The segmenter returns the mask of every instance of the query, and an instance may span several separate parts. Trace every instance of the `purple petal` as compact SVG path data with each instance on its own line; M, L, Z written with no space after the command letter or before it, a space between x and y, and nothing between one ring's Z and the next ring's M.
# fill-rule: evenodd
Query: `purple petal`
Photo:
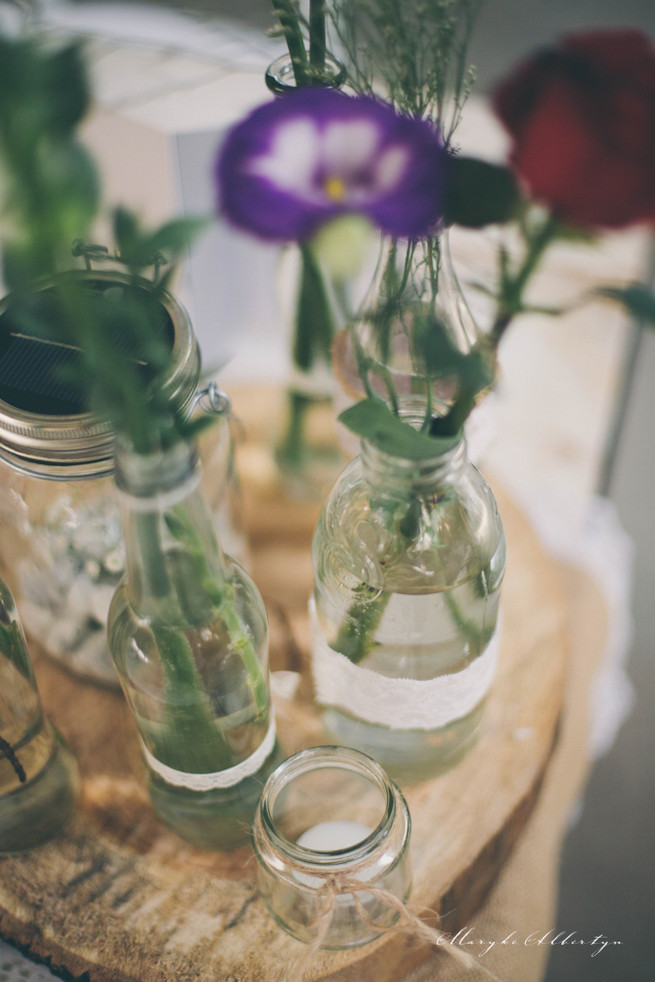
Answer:
M398 115L391 107L374 99L349 97L332 90L306 88L258 108L229 132L216 165L220 210L234 224L268 240L303 240L312 236L323 223L339 215L355 211L365 215L386 232L395 235L417 237L430 231L439 220L444 151L439 135L429 123Z

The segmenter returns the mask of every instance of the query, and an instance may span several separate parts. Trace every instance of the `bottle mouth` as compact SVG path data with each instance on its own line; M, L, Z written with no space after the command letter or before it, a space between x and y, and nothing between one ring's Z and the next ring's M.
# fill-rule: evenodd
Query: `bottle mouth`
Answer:
M114 475L116 486L123 495L138 499L150 499L154 496L164 504L164 496L172 494L176 501L182 499L200 483L200 470L198 464L198 455L195 446L184 441L179 441L167 449L143 454L135 451L128 440L120 436L115 440L114 453ZM170 504L167 497L166 502L168 508Z
M402 452L392 452L382 448L373 441L363 437L360 442L360 456L366 468L372 471L381 470L385 472L390 468L402 479L407 476L417 479L433 476L436 471L454 466L465 456L466 442L464 434L461 433L446 441L442 438L434 439L434 454L421 457L403 456ZM398 417L416 430L420 430L424 424L427 407L427 401L422 396L411 396L398 399Z
M380 864L400 809L405 823L407 840L409 833L409 812L401 794L377 762L361 752L344 747L324 746L302 751L283 761L268 779L260 801L257 826L267 845L293 867L300 878L318 873L348 873L365 869L375 856ZM315 882L319 887L324 881L317 878Z
M347 80L347 72L345 67L340 61L326 52L323 66L319 67L314 66L307 62L303 67L309 79L308 84L317 87L341 89ZM270 64L265 73L265 84L274 95L280 96L296 90L298 86L296 80L294 66L288 54L283 54Z

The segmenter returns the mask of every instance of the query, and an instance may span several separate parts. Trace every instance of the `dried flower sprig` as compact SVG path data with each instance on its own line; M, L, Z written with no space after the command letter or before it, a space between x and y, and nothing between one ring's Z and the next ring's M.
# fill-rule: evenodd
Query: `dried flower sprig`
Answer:
M407 3L402 0L338 0L329 7L329 18L347 70L351 88L359 94L380 94L403 113L418 118L428 118L439 125L446 144L450 143L475 77L475 68L468 63L469 42L483 0L424 0L418 3Z

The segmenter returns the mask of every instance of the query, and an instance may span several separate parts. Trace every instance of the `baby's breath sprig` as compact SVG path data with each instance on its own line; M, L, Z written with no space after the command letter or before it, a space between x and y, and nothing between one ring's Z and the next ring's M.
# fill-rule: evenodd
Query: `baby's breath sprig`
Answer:
M355 91L366 94L383 93L400 112L419 118L428 118L439 125L445 141L449 143L474 80L475 71L468 63L468 48L473 27L483 0L419 0L415 3L407 3L402 0L337 0L329 11L334 33L342 49L339 53L347 68L350 85Z

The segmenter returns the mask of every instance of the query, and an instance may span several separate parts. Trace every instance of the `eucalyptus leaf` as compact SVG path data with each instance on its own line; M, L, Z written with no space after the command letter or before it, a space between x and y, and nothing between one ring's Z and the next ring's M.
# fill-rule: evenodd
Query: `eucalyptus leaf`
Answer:
M176 258L188 248L196 237L209 226L209 219L201 216L195 217L191 216L171 221L163 225L150 236L149 245L152 253L161 252L165 253L168 259Z
M419 431L396 415L380 400L365 399L345 410L339 417L339 421L356 434L390 455L413 460L419 460L437 456L452 448L461 439L459 434L446 437L433 438Z

